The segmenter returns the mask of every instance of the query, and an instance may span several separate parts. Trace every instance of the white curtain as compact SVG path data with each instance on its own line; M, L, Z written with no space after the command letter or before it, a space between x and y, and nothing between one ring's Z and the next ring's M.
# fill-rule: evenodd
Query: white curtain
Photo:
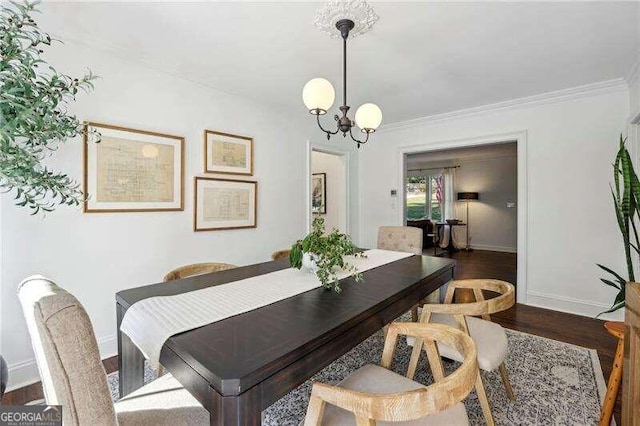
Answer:
M443 217L443 221L447 219L457 219L457 204L455 198L455 194L456 168L445 168L442 172L444 184ZM443 248L447 247L449 243L449 238L453 238L453 246L459 248L460 246L456 227L452 227L447 225L448 226L442 226L442 232L440 246Z

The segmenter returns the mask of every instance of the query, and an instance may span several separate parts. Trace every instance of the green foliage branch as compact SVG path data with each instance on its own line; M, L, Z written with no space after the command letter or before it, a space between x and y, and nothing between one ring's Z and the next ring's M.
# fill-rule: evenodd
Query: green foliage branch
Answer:
M88 91L93 88L93 81L96 77L90 72L79 79L60 73L41 58L45 48L50 46L55 40L41 30L31 16L37 9L37 2L11 3L0 6L0 192L13 192L16 205L29 208L33 215L41 211L51 212L57 205L78 206L84 199L80 185L64 173L52 171L42 162L57 149L60 143L77 136L83 132L82 123L72 114L68 113L68 105L75 100L79 91ZM99 141L99 134L89 129L89 138Z
M344 256L351 255L358 257L364 257L363 253L354 245L348 235L340 233L337 229L333 229L331 233L325 234L324 218L316 217L312 223L312 231L304 239L296 241L291 247L290 256L291 266L298 269L302 268L302 260L305 252L314 255L317 268L316 274L325 289L332 289L337 293L341 292L340 282L337 273L338 269L349 271L356 282L362 281L363 277L356 267L346 261Z

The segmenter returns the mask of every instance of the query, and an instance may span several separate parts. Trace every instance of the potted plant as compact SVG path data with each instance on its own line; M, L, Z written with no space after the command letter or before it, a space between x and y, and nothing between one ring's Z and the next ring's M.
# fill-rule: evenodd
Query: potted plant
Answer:
M364 257L363 253L353 244L349 236L334 229L329 234L325 234L324 219L316 216L312 223L312 231L304 239L296 241L291 247L290 260L292 267L299 269L306 267L310 272L315 273L325 289L332 289L337 293L341 292L339 280L337 273L340 269L351 272L351 276L357 281L362 281L362 274L351 264L346 261L344 257L350 255L358 257Z
M613 164L614 174L614 186L611 190L617 222L622 236L626 262L626 278L609 268L599 264L597 266L611 275L611 279L601 278L602 282L618 291L611 308L599 314L610 313L624 307L625 303L625 287L628 282L635 282L633 254L640 255L640 241L636 221L639 216L640 190L640 182L634 169L630 155L625 145L626 140L621 135L617 154Z
M19 207L28 207L33 214L51 211L58 205L78 206L85 198L78 183L64 173L53 171L42 162L55 151L59 144L80 134L83 130L82 123L68 111L78 92L92 90L95 77L90 72L79 79L58 72L42 58L43 50L56 41L40 29L31 16L36 10L37 2L11 3L0 6L0 89L2 94L0 104L0 192L12 192L16 203ZM100 140L96 131L90 131L92 139Z

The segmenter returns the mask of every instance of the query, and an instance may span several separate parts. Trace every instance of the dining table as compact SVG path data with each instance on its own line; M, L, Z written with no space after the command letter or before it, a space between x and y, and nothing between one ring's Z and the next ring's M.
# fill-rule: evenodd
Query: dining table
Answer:
M260 425L262 411L385 326L399 317L454 277L455 260L428 256L412 255L363 272L361 282L349 276L340 281L342 291L338 293L321 287L216 322L174 335L166 340L160 352L159 363L181 383L210 414L210 425ZM141 387L144 381L145 357L120 326L127 311L135 303L151 297L170 296L217 286L290 268L289 259L283 259L212 273L122 290L116 294L119 382L120 397L124 396Z

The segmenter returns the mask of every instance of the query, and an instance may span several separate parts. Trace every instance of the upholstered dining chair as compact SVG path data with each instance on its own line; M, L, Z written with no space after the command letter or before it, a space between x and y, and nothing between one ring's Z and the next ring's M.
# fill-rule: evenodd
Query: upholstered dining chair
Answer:
M423 230L417 227L399 226L381 226L378 231L377 248L386 250L412 253L418 255L422 255L423 251ZM418 322L418 307L425 303L439 303L439 290L436 290L418 304L411 309L413 322Z
M402 422L402 426L432 425L453 426L468 424L467 412L462 402L472 390L479 376L476 347L471 338L464 333L451 327L435 324L407 323L391 323L386 338L380 366L369 364L357 370L335 386L318 382L314 383L304 425L308 426L333 425L375 425L377 420L382 425L391 425L386 422ZM428 359L435 382L427 387L412 380L413 372L405 377L389 370L400 334L412 336L433 350ZM435 341L450 345L463 354L463 364L446 378L440 357L435 354ZM420 354L419 350L410 360L410 365L415 370Z
M107 378L99 353L98 346L90 320L84 308L75 297L46 278L39 276L33 276L23 281L17 290L31 338L47 404L62 405L63 423L67 425L102 425L106 426L143 425L209 425L209 414L171 374L167 374L132 393L114 404L108 387Z
M235 265L224 263L198 263L183 266L175 269L166 274L164 278L165 282L183 278L226 270L238 267Z
M508 345L506 333L500 325L492 322L490 314L503 311L513 306L515 302L515 289L513 285L507 282L493 279L468 279L464 280L454 280L449 283L443 304L425 304L422 309L420 321L426 323L438 323L455 327L467 333L476 343L478 354L478 363L480 370L487 371L499 370L508 398L513 401L515 397L504 362L507 355ZM487 423L493 423L490 407L482 379L480 378L476 389ZM438 350L441 356L460 362L464 357L450 345L438 343ZM475 296L476 301L469 303L453 303L456 289L470 289ZM485 300L483 291L498 293L496 297ZM413 352L420 352L420 346L407 339L408 343L414 345Z
M272 253L272 260L275 261L287 258L289 258L290 253L290 249L282 249L284 250L279 250Z

